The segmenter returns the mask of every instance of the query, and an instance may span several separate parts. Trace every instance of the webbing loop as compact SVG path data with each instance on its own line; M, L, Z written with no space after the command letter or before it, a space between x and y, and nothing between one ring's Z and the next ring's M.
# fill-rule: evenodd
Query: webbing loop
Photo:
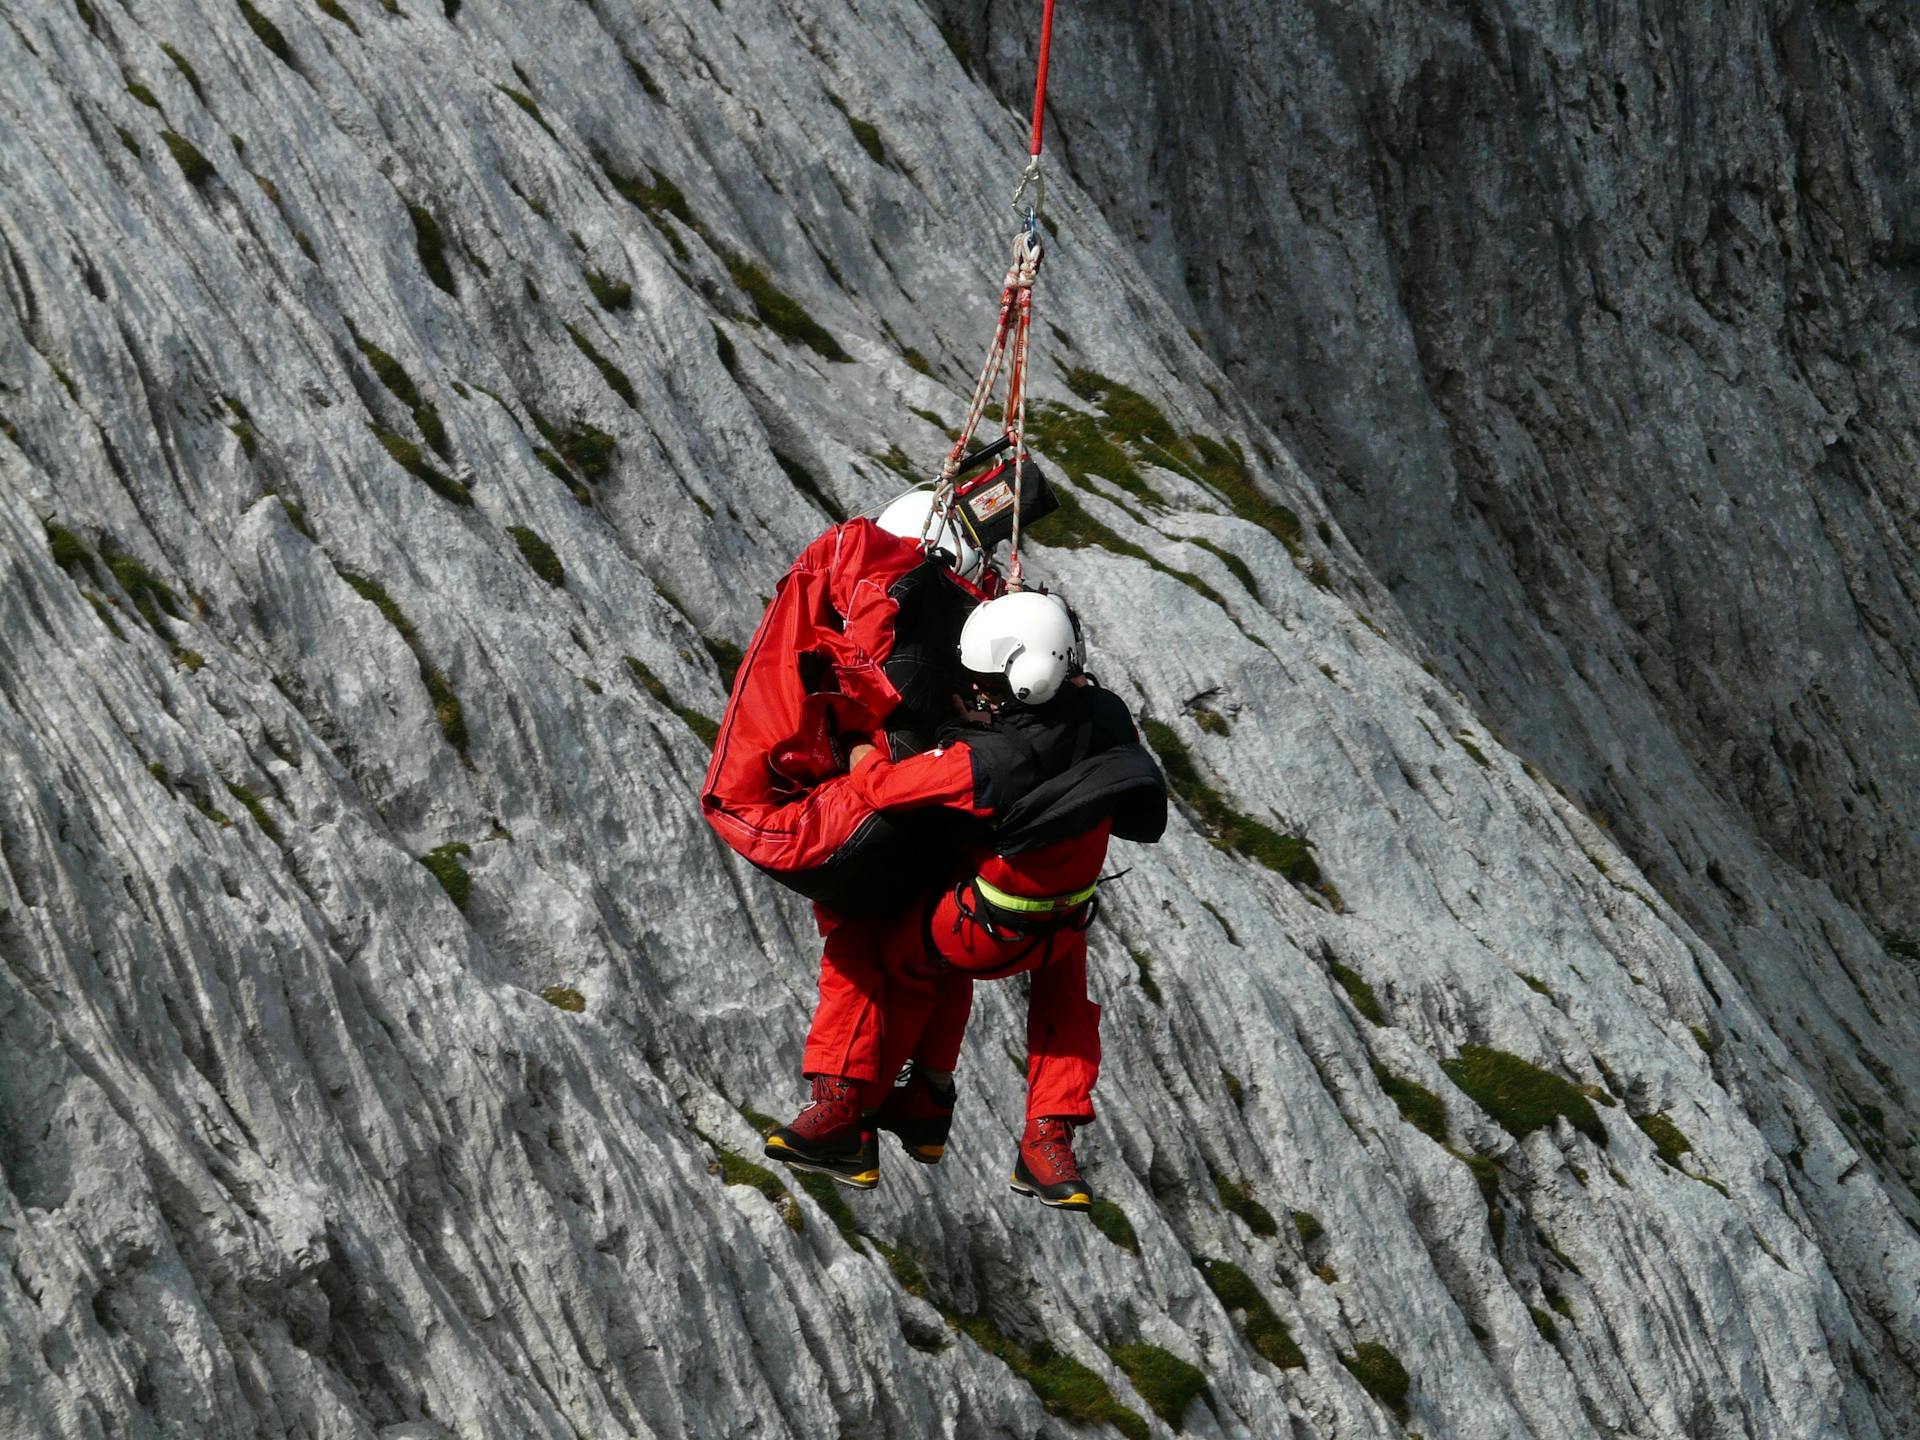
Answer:
M993 886L982 877L975 875L972 884L978 894L997 909L1025 915L1050 915L1074 909L1090 900L1098 890L1098 880L1071 894L1049 897L1030 897L1016 895Z

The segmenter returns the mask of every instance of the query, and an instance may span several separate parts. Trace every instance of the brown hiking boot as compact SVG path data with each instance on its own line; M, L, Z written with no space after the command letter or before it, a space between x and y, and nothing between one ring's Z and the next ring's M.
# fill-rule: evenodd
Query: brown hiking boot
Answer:
M1022 1138L1009 1184L1014 1191L1032 1196L1050 1207L1089 1211L1093 1202L1090 1188L1081 1177L1071 1145L1073 1122L1064 1118L1047 1117L1029 1121Z
M860 1106L860 1085L843 1077L815 1076L811 1099L792 1122L767 1135L763 1153L794 1168L826 1174L848 1186L871 1190L879 1181L877 1138L871 1118Z
M905 1079L893 1087L873 1118L875 1128L896 1134L910 1157L924 1164L937 1164L943 1158L951 1125L956 1093L951 1081L943 1091L930 1082L918 1066L910 1063Z

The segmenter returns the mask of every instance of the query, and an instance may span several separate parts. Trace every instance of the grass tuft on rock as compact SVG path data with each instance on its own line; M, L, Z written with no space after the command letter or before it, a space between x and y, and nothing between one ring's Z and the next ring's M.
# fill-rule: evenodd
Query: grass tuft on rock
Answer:
M203 187L219 173L209 160L185 137L170 129L162 129L161 137L186 180L195 187Z
M137 558L119 549L110 541L103 539L100 545L100 558L140 615L156 633L161 633L161 614L178 621L185 618L176 593Z
M850 363L852 358L832 335L816 322L799 302L775 285L760 267L739 254L729 251L721 255L734 284L748 296L759 319L774 333L791 342L805 345L830 362Z
M1465 1046L1457 1058L1444 1062L1442 1067L1457 1086L1518 1140L1550 1124L1563 1115L1574 1127L1603 1148L1607 1142L1606 1132L1590 1100L1572 1083L1509 1052L1482 1046Z
M1088 1215L1097 1231L1115 1245L1137 1255L1139 1251L1138 1238L1125 1212L1111 1199L1100 1197L1093 1202Z
M850 130L857 142L876 164L887 164L887 159L885 148L877 129L872 123L853 114L838 95L828 92L828 99L846 120Z
M471 847L463 842L450 842L418 857L418 862L432 874L457 908L464 910L470 894L472 882L471 875L460 863L461 857L471 856Z
M1376 1025L1383 1025L1387 1023L1385 1014L1371 985L1354 970L1335 960L1329 960L1329 971L1348 996L1357 1011L1365 1018Z
M554 1007L570 1013L583 1013L586 1007L585 996L578 990L568 986L555 985L544 988L540 993L541 998Z
M447 261L445 237L435 216L423 206L408 205L408 213L414 227L417 253L430 280L446 293L457 298L458 290L454 275Z
M266 48L289 67L295 67L295 60L290 47L279 29L247 0L237 0L238 7L250 29Z
M1107 1353L1127 1377L1135 1390L1170 1428L1179 1434L1188 1407L1197 1399L1211 1398L1206 1373L1161 1347L1144 1342L1110 1347Z
M261 795L248 785L226 780L225 787L249 814L261 831L277 845L281 842L281 834L277 825L265 807Z
M799 1233L804 1229L804 1213L793 1203L790 1191L771 1171L728 1149L718 1148L716 1157L717 1170L725 1186L744 1185L757 1191L775 1204L790 1230Z
M627 373L599 351L577 327L569 324L564 327L576 347L599 371L605 381L629 408L638 409L637 394Z
M1278 1234L1278 1226L1272 1214L1249 1194L1243 1182L1235 1180L1218 1171L1209 1171L1216 1193L1223 1208L1242 1219L1256 1234L1269 1237Z
M630 674L636 684L654 699L674 712L704 744L711 747L718 738L718 724L704 714L678 704L664 685L651 670L635 657L630 655L623 657Z
M1304 1368L1307 1360L1286 1327L1244 1270L1224 1260L1198 1257L1196 1263L1209 1287L1230 1314L1238 1313L1243 1332L1254 1350L1278 1369Z
M588 268L584 273L590 290L601 307L609 312L627 310L632 306L632 288L629 283L615 280L596 268Z
M316 0L317 8L324 14L347 27L355 36L360 36L362 32L356 22L337 0Z
M368 427L393 460L443 498L460 506L472 506L472 498L465 486L427 462L419 447L399 434L377 424Z
M1407 1398L1411 1378L1396 1355L1385 1346L1376 1342L1365 1342L1357 1345L1353 1354L1341 1354L1338 1358L1364 1389L1404 1424L1409 1414Z
M1445 1106L1438 1095L1412 1079L1395 1074L1375 1063L1373 1072L1382 1089L1395 1104L1404 1120L1443 1145L1447 1138L1447 1116Z
M561 561L543 537L528 526L509 526L508 533L514 540L523 558L536 575L551 586L558 588L564 586L565 574Z
M1148 1440L1151 1431L1143 1417L1116 1401L1109 1386L1096 1372L1043 1342L1028 1348L1006 1336L986 1314L950 1317L951 1322L984 1350L1003 1361L1031 1387L1049 1413L1079 1425L1111 1425L1131 1440Z
M795 1171L792 1177L826 1214L849 1246L855 1246L859 1233L856 1217L843 1196L837 1183L825 1175Z
M828 493L819 478L798 461L775 450L773 456L777 464L793 485L816 504L826 515L837 523L847 518L844 508Z
M1303 836L1285 834L1232 808L1222 795L1202 779L1188 750L1171 726L1151 718L1141 721L1142 733L1158 756L1174 793L1217 847L1254 860L1297 885L1324 890L1323 874L1311 854L1312 843Z
M43 523L48 540L51 557L56 565L76 580L82 578L82 570L89 577L98 580L98 573L94 570L92 557L84 542L76 532L50 519Z
M1693 1151L1691 1143L1666 1111L1635 1118L1635 1123L1655 1145L1660 1160L1677 1168L1682 1156Z
M1316 1216L1308 1212L1297 1210L1291 1213L1296 1232L1303 1245L1310 1245L1322 1238L1325 1232L1323 1226Z
M656 229L669 243L676 258L684 261L690 257L687 247L673 227L667 223L668 216L704 238L705 232L688 207L684 194L674 182L657 170L649 170L650 179L645 181L619 170L605 153L596 151L595 157L610 184L617 193L641 210Z
M433 705L437 725L446 741L466 761L470 762L468 733L465 726L463 708L449 680L432 663L420 642L414 625L380 583L372 578L339 568L340 578L361 597L372 603L408 646L415 658L423 684Z

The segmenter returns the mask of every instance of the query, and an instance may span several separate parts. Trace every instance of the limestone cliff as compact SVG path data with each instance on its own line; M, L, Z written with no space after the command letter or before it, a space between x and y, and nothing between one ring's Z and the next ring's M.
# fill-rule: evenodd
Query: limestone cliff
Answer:
M26 1436L1071 1435L1588 1437L1901 1435L1920 1403L1914 1125L1912 578L1911 21L1868 4L1726 19L1519 7L1067 8L1035 434L1073 504L1034 539L1028 564L1083 605L1099 674L1141 711L1182 798L1166 842L1125 854L1093 945L1108 1062L1083 1154L1114 1211L1081 1225L1006 1193L1025 1039L1015 987L982 987L950 1158L849 1198L755 1170L752 1112L790 1112L815 956L806 908L717 847L692 800L729 662L794 551L933 467L987 337L1023 129L1013 8L598 1L531 12L482 0L88 0L0 9L0 1044L0 1434Z

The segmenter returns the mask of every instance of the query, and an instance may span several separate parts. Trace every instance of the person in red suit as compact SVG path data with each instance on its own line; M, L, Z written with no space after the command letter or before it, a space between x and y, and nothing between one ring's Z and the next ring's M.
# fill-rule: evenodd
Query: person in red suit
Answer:
M1087 927L1093 919L1098 879L1111 837L1157 841L1167 820L1165 779L1138 739L1128 707L1082 671L1077 621L1058 596L1021 591L983 603L964 623L959 649L976 706L939 730L931 750L894 760L873 746L855 749L847 785L859 802L888 817L938 812L970 822L967 863L957 878L867 936L884 972L884 984L856 997L823 988L808 1040L808 1068L815 1077L814 1099L793 1122L768 1135L766 1155L864 1188L878 1182L877 1129L896 1130L916 1159L939 1159L953 1100L940 1092L956 1061L975 982L1031 972L1027 1121L1010 1178L1012 1188L1056 1207L1087 1210L1093 1198L1072 1150L1072 1130L1094 1119L1091 1093L1100 1068L1099 1007L1086 995ZM907 1084L887 1091L884 1081L913 1060Z

